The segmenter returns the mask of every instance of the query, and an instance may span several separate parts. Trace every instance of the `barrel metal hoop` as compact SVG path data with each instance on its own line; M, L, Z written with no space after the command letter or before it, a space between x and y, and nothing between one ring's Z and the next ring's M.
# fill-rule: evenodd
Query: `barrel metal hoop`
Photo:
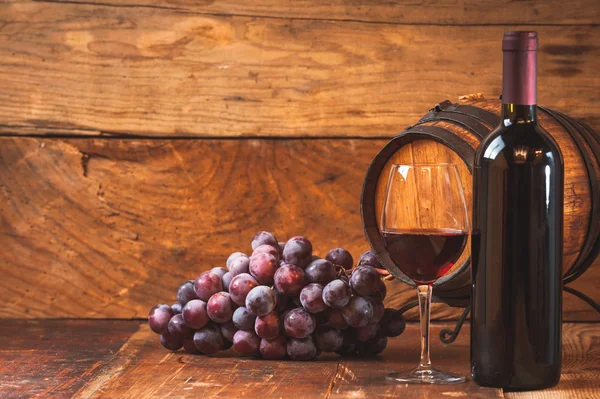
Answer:
M438 104L426 115L422 119L434 117L436 113L443 112L449 112L467 115L477 119L493 128L500 123L500 117L497 115L489 111L471 105L459 104L454 104L447 100Z
M600 163L600 151L596 151L597 147L596 143L592 140L584 133L575 127L574 121L570 118L560 113L543 107L538 107L560 123L563 128L567 130L577 146L582 157L588 174L591 186L591 216L588 224L586 238L577 259L565 274L565 284L574 280L570 277L575 275L579 276L591 265L595 258L592 252L596 252L600 251L600 223L593 223L600 219L600 189L598 185L598 177L591 158L582 140L583 139L594 154ZM584 270L580 273L577 271Z
M476 135L478 138L482 139L492 130L490 128L480 122L475 118L466 114L455 112L442 111L421 119L415 126L419 126L427 122L446 121L453 122L464 127Z
M470 172L472 172L474 154L475 150L466 142L459 137L442 128L431 126L418 126L406 130L395 137L383 147L368 167L363 185L361 197L361 214L366 238L373 249L380 263L398 279L414 287L414 282L409 278L394 264L386 250L381 238L378 225L378 216L376 212L376 190L380 175L391 156L403 146L419 139L427 139L435 141L449 147L461 157L466 164ZM465 267L464 263L461 268Z

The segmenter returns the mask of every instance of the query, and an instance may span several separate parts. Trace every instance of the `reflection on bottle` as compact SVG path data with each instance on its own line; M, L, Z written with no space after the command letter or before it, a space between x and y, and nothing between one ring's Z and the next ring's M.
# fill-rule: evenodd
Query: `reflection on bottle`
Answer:
M515 146L513 151L514 153L514 162L517 164L524 164L527 160L527 156L529 149L527 146Z

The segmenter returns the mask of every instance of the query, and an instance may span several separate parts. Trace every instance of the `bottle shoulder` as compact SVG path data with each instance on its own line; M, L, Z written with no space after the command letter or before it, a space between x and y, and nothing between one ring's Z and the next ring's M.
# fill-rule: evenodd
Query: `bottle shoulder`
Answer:
M497 160L501 160L510 163L518 163L519 159L523 157L529 160L536 159L545 163L550 163L556 165L563 165L564 161L558 144L554 138L545 130L537 124L517 124L508 126L501 125L487 135L482 141L476 151L475 158L475 166L481 165L482 163ZM548 161L542 161L548 157Z

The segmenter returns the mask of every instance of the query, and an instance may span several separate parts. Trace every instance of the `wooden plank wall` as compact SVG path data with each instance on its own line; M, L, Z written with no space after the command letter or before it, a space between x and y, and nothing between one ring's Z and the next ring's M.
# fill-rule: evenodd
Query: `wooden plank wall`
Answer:
M0 317L144 317L152 304L172 301L179 282L224 262L230 251L247 250L253 233L262 229L274 230L282 239L301 233L311 238L319 255L336 246L347 246L356 257L367 248L359 215L359 191L367 164L390 137L418 119L437 102L478 91L491 98L499 96L501 64L500 39L506 29L536 29L540 35L539 103L580 118L600 130L599 89L599 4L595 1L426 1L252 1L131 0L7 1L0 3L0 165ZM586 305L565 293L565 320L600 320ZM599 263L573 285L600 301L600 267ZM389 303L398 307L413 296L412 290L393 282ZM441 305L433 313L438 318L456 318L458 311Z

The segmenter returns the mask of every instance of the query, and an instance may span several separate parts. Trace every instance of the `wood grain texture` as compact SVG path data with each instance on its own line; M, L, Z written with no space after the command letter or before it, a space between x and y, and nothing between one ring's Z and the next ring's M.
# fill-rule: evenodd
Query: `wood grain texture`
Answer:
M0 322L0 397L7 399L38 397L51 398L64 398L71 397L81 388L104 373L110 364L114 362L115 355L141 323L139 321L41 320L32 321L14 320Z
M512 26L434 26L220 15L204 15L157 7L121 7L81 4L28 1L0 4L0 88L0 133L13 134L199 136L390 136L415 121L437 102L472 92L483 92L491 99L500 94L501 72L500 40L503 32ZM600 77L597 73L600 58L596 41L599 25L537 26L542 43L539 59L539 102L597 126L600 121L600 112L596 106ZM589 16L599 7L579 3Z
M495 0L482 2L473 0L450 0L442 2L429 0L424 1L396 0L383 2L375 0L337 0L325 2L314 0L264 0L249 2L241 0L119 0L70 0L70 2L140 8L153 7L204 14L214 14L264 16L276 18L296 18L338 20L345 21L350 20L381 23L470 25L497 24L531 24L540 25L563 24L596 24L597 20L591 12L598 4L592 0L580 0L567 3L556 1L508 1Z
M391 383L385 380L385 376L392 372L409 370L417 366L419 361L419 352L420 332L417 324L409 324L406 330L400 337L389 339L387 348L381 355L371 359L349 358L342 359L333 383L330 398L396 398L400 397L420 399L455 397L476 398L503 398L502 390L498 389L478 387L471 379L464 384L450 385L437 385L427 386ZM430 345L432 365L444 371L451 372L467 376L470 372L469 347L469 335L467 330L462 333L452 345L444 345L438 339L441 329L449 325L434 324L431 328L431 339Z
M359 196L366 167L386 140L253 140L150 140L1 138L0 146L0 273L3 277L0 283L0 317L113 317L117 318L146 317L150 307L158 303L173 303L178 285L215 266L222 266L230 253L239 250L250 251L250 239L259 230L273 230L282 240L302 233L312 239L316 254L325 255L330 248L344 246L357 258L368 248L359 213ZM565 293L565 320L600 320L599 316L578 299ZM597 300L600 286L600 260L574 285ZM415 298L413 289L396 281L389 283L388 305L398 307ZM462 310L436 305L432 317L456 318ZM38 295L38 287L43 287L44 295Z
M130 343L124 367L117 373L95 385L95 391L84 389L75 397L134 399L140 398L193 397L210 398L214 397L237 398L322 398L326 396L337 367L339 356L330 354L322 356L318 361L304 362L286 362L261 360L241 357L232 349L209 356L196 356L187 354L181 351L170 352L161 347L157 336L145 326L141 330L136 343Z
M563 369L560 382L556 387L540 391L530 392L503 393L507 399L557 399L561 398L584 399L595 399L600 398L600 324L563 324Z

